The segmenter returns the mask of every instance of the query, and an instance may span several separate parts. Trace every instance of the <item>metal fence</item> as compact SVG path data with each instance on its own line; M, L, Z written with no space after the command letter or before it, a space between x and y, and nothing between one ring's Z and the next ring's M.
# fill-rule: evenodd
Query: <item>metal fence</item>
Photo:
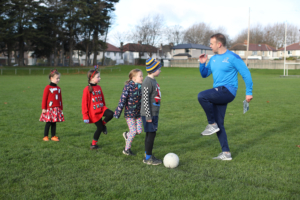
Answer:
M1 75L33 75L46 74L50 73L51 68L16 68L12 69L6 68L1 68L0 71L1 71ZM60 68L57 70L61 73L72 74L76 74L85 73L91 69L89 68ZM117 70L121 71L121 68L119 67L114 67L110 68L99 68L98 70L101 74L101 71L109 71L113 72L113 70Z
M282 60L248 60L248 68L255 69L284 69L284 61ZM183 60L170 60L169 67L193 67L198 68L199 66L199 61L195 59L187 59ZM300 69L300 60L292 61L286 61L286 68L288 65L288 69L291 70L296 69Z

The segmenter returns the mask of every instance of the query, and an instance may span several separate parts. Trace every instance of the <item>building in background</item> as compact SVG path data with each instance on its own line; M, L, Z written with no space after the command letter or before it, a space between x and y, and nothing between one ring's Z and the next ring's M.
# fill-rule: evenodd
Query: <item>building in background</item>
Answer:
M274 59L278 58L277 52L276 48L271 46L267 44L249 44L248 59L265 60L270 59ZM247 51L247 47L246 43L238 43L229 48L229 50L235 53L241 57L242 59L246 59Z
M198 59L201 54L206 54L210 57L209 58L214 55L214 54L211 49L212 48L199 44L179 44L177 45L172 47L172 49L171 54L173 59L189 59L191 58Z
M294 57L299 58L300 56L300 42L296 43L290 45L286 47L286 57ZM278 56L282 58L284 57L285 48L284 47L279 49L278 50Z

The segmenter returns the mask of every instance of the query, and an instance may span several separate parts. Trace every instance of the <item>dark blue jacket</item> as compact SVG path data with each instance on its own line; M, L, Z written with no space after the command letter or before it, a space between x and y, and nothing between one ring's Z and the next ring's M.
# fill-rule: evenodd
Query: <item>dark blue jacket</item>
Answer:
M120 98L118 106L115 111L114 113L114 117L117 118L119 118L122 112L123 108L124 107L125 107L124 116L126 118L139 118L140 116L141 102L141 94L142 96L141 89L141 84L137 84L133 81L130 81L124 86L122 94Z

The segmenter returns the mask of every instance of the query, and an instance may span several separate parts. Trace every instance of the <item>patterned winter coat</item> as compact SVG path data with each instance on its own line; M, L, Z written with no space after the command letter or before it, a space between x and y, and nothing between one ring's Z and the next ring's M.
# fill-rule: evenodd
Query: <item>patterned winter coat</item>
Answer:
M121 97L119 101L118 107L116 109L114 113L114 117L117 118L119 118L122 112L123 108L124 107L125 107L124 116L126 118L138 118L140 117L141 101L141 84L137 84L133 81L130 81L124 86L123 91Z

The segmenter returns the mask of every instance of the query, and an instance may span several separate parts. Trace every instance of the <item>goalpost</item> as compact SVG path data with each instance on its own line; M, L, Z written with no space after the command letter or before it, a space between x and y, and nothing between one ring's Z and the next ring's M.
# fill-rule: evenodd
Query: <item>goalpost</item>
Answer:
M285 63L284 66L284 75L282 76L289 76L288 74L289 66L287 65L299 65L299 70L300 68L300 63ZM300 75L290 75L291 76L300 76Z
M285 24L285 43L284 58L284 67L283 76L288 76L288 72L289 68L288 65L300 65L300 63L286 63L286 42L287 28L287 21Z

